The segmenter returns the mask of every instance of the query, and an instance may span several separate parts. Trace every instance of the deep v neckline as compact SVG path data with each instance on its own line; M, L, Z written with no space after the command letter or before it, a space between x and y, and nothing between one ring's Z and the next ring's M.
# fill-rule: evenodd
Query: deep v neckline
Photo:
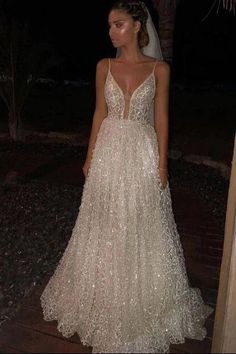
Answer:
M146 82L150 77L154 75L154 70L152 70L152 71L138 86L133 90L132 94L128 94L129 98L130 96L130 100L132 99L136 91L143 86L144 82L145 84ZM109 73L112 78L112 79L118 88L121 93L123 97L124 98L125 98L127 94L125 94L123 90L121 88L117 81L114 77L110 70L110 67L108 73L108 75Z

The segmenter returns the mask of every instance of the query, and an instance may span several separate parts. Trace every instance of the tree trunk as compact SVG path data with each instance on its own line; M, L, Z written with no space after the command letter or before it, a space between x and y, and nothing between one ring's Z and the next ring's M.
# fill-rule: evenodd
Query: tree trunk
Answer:
M22 125L22 121L20 115L20 113L16 113L15 110L10 109L9 112L9 134L11 138L15 141L18 140L22 140L23 137L22 132L23 134Z
M152 0L155 7L158 13L159 19L159 28L158 32L160 40L164 60L171 64L173 56L173 41L175 21L176 7L178 0Z
M10 47L10 53L11 71L12 79L11 77L12 87L12 96L11 105L9 111L9 131L10 137L14 140L21 140L22 138L22 121L20 115L19 109L17 109L16 98L16 86L15 82L16 78L15 67L14 46L13 40L12 42L11 40Z

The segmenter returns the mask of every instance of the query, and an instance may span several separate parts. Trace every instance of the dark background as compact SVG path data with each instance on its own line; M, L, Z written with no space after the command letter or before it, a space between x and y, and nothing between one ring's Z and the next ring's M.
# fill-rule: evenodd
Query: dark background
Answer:
M3 0L5 10L9 17L14 17L21 21L30 23L35 40L42 39L50 43L54 49L57 56L63 59L63 63L59 69L50 70L47 74L52 78L74 80L81 78L90 79L94 77L96 63L101 57L114 56L115 52L109 40L108 34L107 17L108 11L113 1L109 0L91 1L76 1L69 0L65 1L45 0ZM201 82L220 83L227 85L234 85L236 77L235 65L236 59L235 51L236 25L236 16L222 9L217 13L216 6L208 17L202 21L209 10L214 0L180 0L177 10L174 38L174 53L172 67L173 81L197 83ZM146 1L150 9L157 28L158 28L158 17L150 1Z

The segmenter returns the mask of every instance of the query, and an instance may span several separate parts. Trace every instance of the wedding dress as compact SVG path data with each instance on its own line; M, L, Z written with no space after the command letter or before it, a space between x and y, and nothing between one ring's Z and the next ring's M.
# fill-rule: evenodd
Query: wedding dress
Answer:
M163 188L161 184L158 169L158 145L156 133L148 118L155 94L155 80L154 69L150 74L134 91L128 101L112 74L109 60L109 68L105 85L105 96L108 108L108 116L103 120L98 134L88 175L85 182L78 216L69 242L64 254L41 296L44 319L48 321L58 320L58 330L67 338L77 332L82 343L93 347L93 352L124 353L147 353L168 352L170 343L183 343L186 337L202 340L207 333L203 323L213 310L203 302L199 289L191 288L188 282L182 248L173 215L169 183Z

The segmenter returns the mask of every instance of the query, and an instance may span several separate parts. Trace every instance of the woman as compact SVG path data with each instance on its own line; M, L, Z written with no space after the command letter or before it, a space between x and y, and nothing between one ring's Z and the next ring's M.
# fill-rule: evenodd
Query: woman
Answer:
M142 2L135 0L120 0L112 8L108 16L110 38L119 55L114 59L103 59L97 64L96 79L96 104L86 161L83 167L83 171L86 177L79 213L69 243L57 268L42 294L41 299L45 320L58 320L58 329L66 338L77 332L83 344L93 346L93 352L145 353L168 352L170 343L183 343L186 337L198 339L204 339L207 330L202 326L212 309L203 303L199 289L190 288L187 278L183 253L173 215L168 179L168 104L170 68L166 63L144 54L149 41L147 22L150 18L146 7ZM152 107L154 106L154 127L150 122Z

